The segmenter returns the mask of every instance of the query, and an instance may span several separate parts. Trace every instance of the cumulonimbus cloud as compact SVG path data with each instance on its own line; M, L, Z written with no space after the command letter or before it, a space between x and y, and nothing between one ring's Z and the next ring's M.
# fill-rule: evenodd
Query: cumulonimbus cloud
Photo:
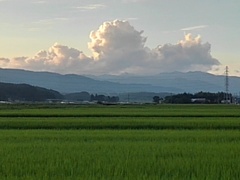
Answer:
M220 64L219 61L211 56L211 45L208 43L201 43L201 36L194 37L190 34L185 35L184 39L175 44L167 44L151 49L145 46L147 38L143 36L143 31L138 31L127 21L116 20L111 22L104 22L97 30L90 32L90 42L87 44L92 53L91 57L86 55L80 50L56 43L47 50L40 51L32 57L19 57L10 59L8 58L0 58L0 65L4 68L16 68L40 71L48 71L62 73L93 74L109 74L130 73L143 74L145 73L152 74L169 71L181 71L200 70L204 71L209 70L214 66Z
M173 45L171 44L166 44L162 46L158 46L154 51L154 56L157 61L156 65L157 64L161 65L161 67L166 69L169 71L183 71L198 70L207 71L211 69L213 65L218 65L220 64L218 60L212 57L210 53L211 49L211 45L208 43L203 43L201 42L201 38L202 37L198 36L194 38L191 34L186 34L184 40L182 40L178 43Z
M112 22L106 22L101 25L99 29L90 33L90 37L91 41L88 45L89 49L91 49L95 58L98 59L110 58L116 56L120 56L124 54L129 53L140 50L142 50L146 41L146 38L142 36L143 31L136 31L133 26L132 26L126 21L122 21L116 20Z

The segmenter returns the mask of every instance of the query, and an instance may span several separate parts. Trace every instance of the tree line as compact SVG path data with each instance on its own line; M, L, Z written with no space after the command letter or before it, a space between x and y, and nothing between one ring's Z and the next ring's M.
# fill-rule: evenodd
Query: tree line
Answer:
M96 102L100 103L101 102L105 102L114 103L119 102L119 97L117 96L111 96L99 94L91 94L85 91L82 92L76 93L74 93L66 94L64 97L65 100L72 101L85 101Z
M105 102L114 103L119 102L119 97L117 96L109 96L94 94L96 95L91 94L90 99L91 102L95 101L98 102Z
M194 94L188 93L183 93L174 95L166 96L164 100L164 103L182 104L198 103L215 104L221 103L226 101L226 95L229 104L232 98L232 94L227 94L224 92L213 93L209 92L201 92L203 91ZM155 98L156 100L156 97ZM154 102L154 99L153 100Z

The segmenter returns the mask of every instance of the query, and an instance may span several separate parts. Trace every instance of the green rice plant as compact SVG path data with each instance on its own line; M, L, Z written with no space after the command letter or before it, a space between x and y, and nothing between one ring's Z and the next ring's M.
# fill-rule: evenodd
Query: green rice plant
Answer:
M69 105L33 105L27 104L23 105L0 105L0 179L13 179L21 180L30 179L202 179L240 179L240 158L239 154L240 146L240 115L239 106L231 105L145 105L102 106L98 105L89 106Z
M240 117L224 117L220 118L212 117L184 117L146 117L47 117L20 117L16 118L10 117L0 117L0 129L114 129L118 130L125 129L154 129L158 130L165 129L187 129L191 130L198 129L215 129L219 130L236 129L240 129Z
M0 141L1 145L0 152L0 177L3 179L239 179L240 175L239 153L240 143L240 131L194 130L189 131L169 130L158 131L152 130L124 130L120 131L106 130L85 130L81 131L65 130L58 131L54 130L49 131L43 130L29 130L25 131L19 130L0 130Z
M39 108L35 106L31 107L15 108L4 109L0 109L0 117L240 117L240 107L236 105L170 105L155 105L157 106L149 105L127 106L99 106L95 105L91 106L68 106L66 105L61 108L53 106Z

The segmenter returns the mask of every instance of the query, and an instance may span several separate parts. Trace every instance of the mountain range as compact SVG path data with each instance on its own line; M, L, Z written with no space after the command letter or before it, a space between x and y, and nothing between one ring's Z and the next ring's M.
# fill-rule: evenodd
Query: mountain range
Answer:
M0 82L11 83L19 84L22 83L28 84L58 91L61 93L70 93L86 91L90 93L119 94L118 93L148 92L153 92L157 93L161 92L178 93L187 92L191 93L195 93L200 91L209 92L220 92L225 91L225 81L226 77L223 75L215 75L203 72L187 72L185 73L181 72L163 73L152 76L140 76L128 74L118 75L100 75L102 76L85 75L67 74L65 75L56 73L46 72L36 72L24 70L14 69L0 69ZM238 93L240 90L240 77L229 76L229 92L234 93Z
M147 84L175 89L177 91L169 91L167 92L178 93L184 92L195 93L201 91L210 92L214 92L225 91L225 83L226 77L223 75L215 75L208 73L197 71L192 72L176 72L162 73L157 75L151 76L137 76L129 74L125 74L120 76L109 75L95 76L88 76L94 79L101 80L106 80L119 83L128 84L136 83ZM234 92L239 92L240 88L240 77L235 77L231 76L233 77L228 77L230 82L229 89Z

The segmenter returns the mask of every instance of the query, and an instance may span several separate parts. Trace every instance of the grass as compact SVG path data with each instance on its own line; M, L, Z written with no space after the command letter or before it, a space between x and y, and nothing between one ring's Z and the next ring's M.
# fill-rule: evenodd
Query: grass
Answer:
M131 106L73 106L59 105L55 106L37 105L1 105L0 110L0 179L7 179L106 179L230 179L240 179L240 115L239 106L213 105L165 105L155 106L151 105Z

